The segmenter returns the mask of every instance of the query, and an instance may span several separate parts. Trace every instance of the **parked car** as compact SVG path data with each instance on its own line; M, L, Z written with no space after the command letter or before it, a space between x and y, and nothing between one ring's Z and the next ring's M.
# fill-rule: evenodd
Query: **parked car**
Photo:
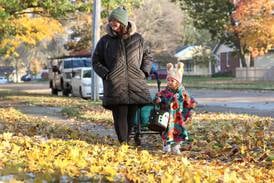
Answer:
M86 99L91 97L92 78L91 77L91 68L78 68L80 69L75 69L73 72L73 76L71 80L72 94L74 96L78 96ZM98 88L99 86L99 97L100 99L103 95L103 84L101 79L99 79Z
M27 75L23 75L21 78L22 81L31 81L32 79L30 74L25 74Z
M72 77L72 73L76 70L82 68L90 68L91 66L91 58L90 54L89 56L67 56L53 59L49 62L48 69L49 82L51 90L52 95L57 95L58 91L62 91L63 95L65 96L69 96L69 95L72 91L71 81Z
M4 76L0 76L0 84L4 84L9 82L8 81Z

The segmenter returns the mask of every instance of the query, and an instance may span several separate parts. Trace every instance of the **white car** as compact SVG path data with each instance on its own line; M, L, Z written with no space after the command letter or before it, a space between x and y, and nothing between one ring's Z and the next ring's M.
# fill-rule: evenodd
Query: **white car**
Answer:
M8 81L5 77L1 76L0 77L0 84L4 84L9 82Z
M73 76L71 80L72 94L74 96L78 96L84 98L91 98L91 85L92 81L91 74L91 68L81 68L73 70ZM101 98L103 95L103 85L102 80L100 77L98 82L99 90L99 97Z

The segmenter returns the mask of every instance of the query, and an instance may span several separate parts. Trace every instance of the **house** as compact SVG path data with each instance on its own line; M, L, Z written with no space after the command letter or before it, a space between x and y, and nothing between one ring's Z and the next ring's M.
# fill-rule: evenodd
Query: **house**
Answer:
M211 62L211 61L205 64L198 63L194 62L193 57L197 55L202 55L204 49L211 51L209 49L201 46L184 46L175 53L177 54L173 55L177 58L177 60L184 63L184 75L195 76L208 76L212 75L212 69L213 65Z
M273 67L274 65L274 48L270 50L269 49L268 53L262 56L258 56L255 60L254 66L257 67L262 67L266 68Z
M224 44L219 44L214 48L213 52L215 56L217 61L215 65L215 72L224 73L230 73L237 78L240 79L247 80L245 79L252 80L273 80L274 78L274 49L271 50L266 54L262 56L256 57L254 61L254 67L250 67L244 68L241 66L241 62L234 48L232 48ZM249 65L250 61L250 57L248 55L245 57L247 65Z
M214 68L214 72L217 73L229 73L235 76L237 67L240 67L240 60L235 51L235 49L228 46L224 44L219 44L221 43L217 44L213 50L213 54L215 55L216 61Z
M241 79L257 80L261 80L274 81L274 49L272 49L266 54L255 58L254 65L254 67L246 69L247 68L238 68L238 72L236 76Z

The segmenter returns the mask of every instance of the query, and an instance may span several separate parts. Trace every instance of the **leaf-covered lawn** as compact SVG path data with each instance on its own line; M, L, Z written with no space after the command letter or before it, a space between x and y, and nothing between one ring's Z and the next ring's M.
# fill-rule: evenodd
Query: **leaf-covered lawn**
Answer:
M192 123L186 124L191 136L190 144L192 148L183 152L180 156L161 153L161 142L158 135L143 136L142 140L143 144L140 148L133 145L127 146L121 146L110 138L100 138L78 127L78 124L60 124L45 118L28 116L11 107L2 107L0 111L0 177L6 175L14 175L14 179L28 181L34 180L38 182L43 180L60 182L60 178L75 181L105 182L109 181L122 182L128 181L139 182L265 182L273 182L274 178L273 162L274 150L273 130L274 122L273 118L263 118L258 116L214 113L196 114L193 118ZM87 118L93 122L105 123L111 122L111 113L103 109L96 103L80 99L43 96L10 95L5 97L4 101L18 104L46 106L60 106L69 111L64 113L69 117L73 116L72 108L84 115L90 114L91 117L84 118L76 117L75 122L80 119L84 122Z

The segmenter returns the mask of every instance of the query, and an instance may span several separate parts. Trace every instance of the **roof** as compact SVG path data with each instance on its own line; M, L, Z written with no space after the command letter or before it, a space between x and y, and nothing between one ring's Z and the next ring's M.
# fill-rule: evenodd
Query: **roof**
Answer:
M82 57L86 58L90 58L91 56L91 52L87 50L83 50L79 51L72 52L68 55L64 55L56 57L50 58L50 60L57 59L72 58Z
M188 46L186 47L185 47L176 53L174 56L180 60L191 60L193 58L194 54L198 53L196 52L202 49L202 46Z

